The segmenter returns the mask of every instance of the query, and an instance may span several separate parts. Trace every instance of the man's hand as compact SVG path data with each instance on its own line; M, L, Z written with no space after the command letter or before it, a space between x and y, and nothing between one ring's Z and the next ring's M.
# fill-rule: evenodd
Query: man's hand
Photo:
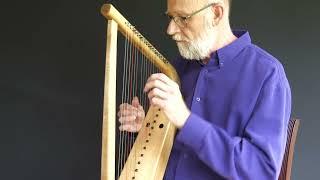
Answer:
M152 74L148 79L144 89L145 92L148 92L148 97L151 104L152 105L159 107L162 109L170 121L178 128L182 128L190 114L190 110L187 107L182 97L178 84L173 81L164 74L160 73Z
M145 113L142 106L141 106L137 97L134 97L131 105L127 103L124 103L120 105L119 110L117 114L119 118L119 122L122 124L118 128L122 131L137 132L141 129L142 125L142 123L145 117Z

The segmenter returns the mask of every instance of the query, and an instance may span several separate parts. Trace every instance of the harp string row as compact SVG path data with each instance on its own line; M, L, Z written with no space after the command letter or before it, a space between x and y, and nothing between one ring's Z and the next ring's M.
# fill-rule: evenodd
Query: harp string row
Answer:
M134 97L137 96L141 105L145 111L149 108L149 104L147 94L143 93L143 89L148 77L155 72L159 72L152 62L149 61L146 56L135 47L131 40L131 36L125 35L124 51L123 66L123 71L121 99L121 104L127 103L131 103ZM118 179L123 172L122 171L130 152L133 145L135 141L135 133L131 132L121 131L118 134L119 143L118 144L118 152L117 171L116 178ZM133 159L134 163L127 163L130 164L134 164L134 167L130 167L129 169L134 169L134 177L139 168L139 164L143 162L143 157L139 156L136 152L133 152L135 155ZM127 176L130 175L125 175L127 180L132 178ZM129 172L125 172L125 174L129 174Z

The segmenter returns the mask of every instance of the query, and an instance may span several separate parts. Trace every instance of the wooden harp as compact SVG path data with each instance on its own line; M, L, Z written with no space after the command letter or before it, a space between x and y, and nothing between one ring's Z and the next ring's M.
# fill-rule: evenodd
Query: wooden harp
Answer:
M102 143L101 168L101 180L111 180L116 179L127 180L144 180L163 179L164 172L168 161L174 139L175 129L174 125L170 123L161 109L151 106L147 112L142 127L139 132L126 160L123 166L116 170L116 159L116 131L119 129L116 126L117 117L116 119L116 83L117 79L116 75L117 57L117 35L119 30L128 42L135 48L150 62L159 69L159 71L165 74L170 78L179 83L179 78L174 68L122 15L110 4L104 4L101 9L103 16L108 19L107 34L106 62L105 77L104 103L103 112Z

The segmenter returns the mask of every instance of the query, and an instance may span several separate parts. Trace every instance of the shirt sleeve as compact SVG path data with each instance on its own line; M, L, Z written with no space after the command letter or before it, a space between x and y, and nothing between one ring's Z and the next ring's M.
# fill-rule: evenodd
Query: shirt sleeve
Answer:
M194 113L191 113L183 127L176 136L177 140L185 145L193 151L198 157L202 161L216 173L225 178L230 179L269 179L277 179L281 167L283 155L285 147L287 132L287 125L290 117L291 105L291 92L286 78L280 78L276 75L273 75L265 82L261 90L253 112L247 124L241 137L239 136L234 137L229 135L225 130L213 124L208 120L201 117Z

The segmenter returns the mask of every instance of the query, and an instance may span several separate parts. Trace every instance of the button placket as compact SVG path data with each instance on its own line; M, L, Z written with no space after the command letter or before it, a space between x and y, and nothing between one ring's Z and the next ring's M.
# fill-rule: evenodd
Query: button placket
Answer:
M205 84L205 80L208 72L207 68L204 67L200 72L198 78L197 82L197 86L195 90L194 97L195 102L200 102L201 100L201 90L200 90L203 86Z

